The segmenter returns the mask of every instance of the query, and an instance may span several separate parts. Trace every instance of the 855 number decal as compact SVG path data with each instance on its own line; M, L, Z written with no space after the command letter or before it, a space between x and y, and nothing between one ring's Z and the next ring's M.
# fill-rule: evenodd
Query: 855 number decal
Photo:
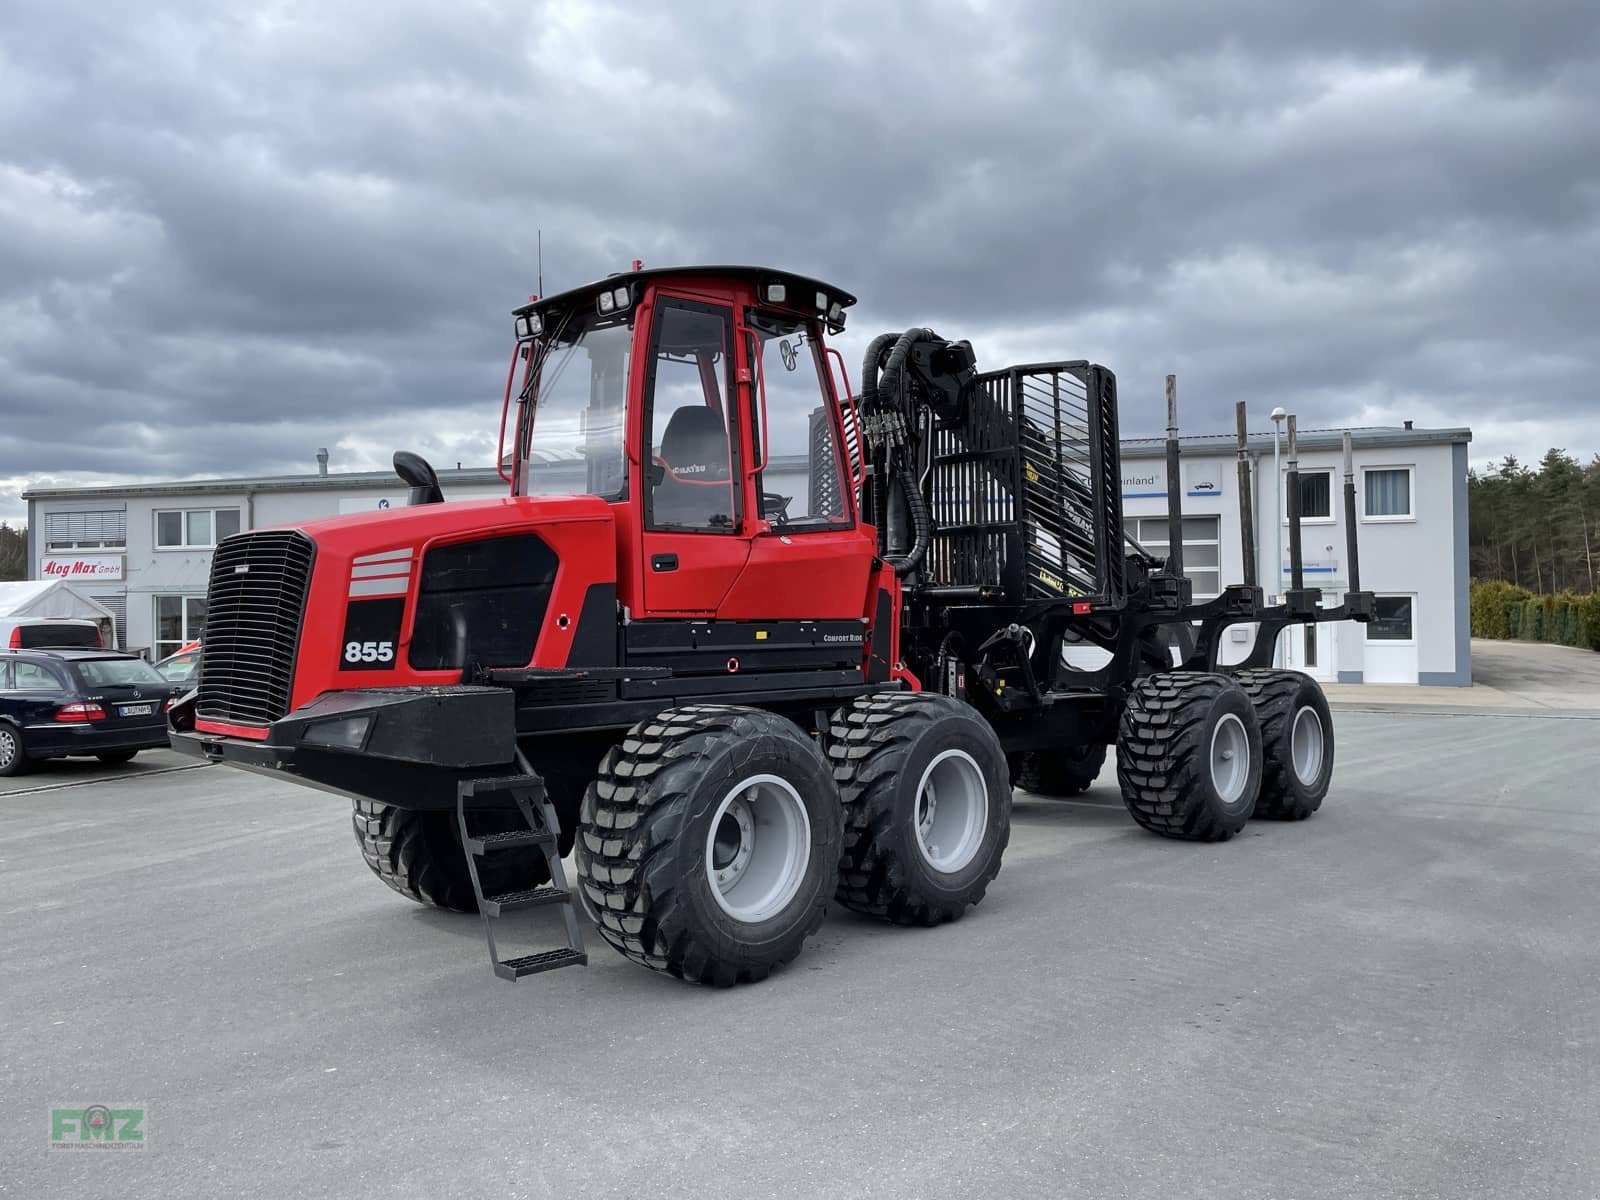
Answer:
M404 604L404 597L353 600L348 604L342 637L339 667L340 671L366 671L391 669L396 663Z
M395 655L393 642L387 641L378 642L370 641L363 642L351 641L345 644L344 653L345 663L384 664L393 662Z

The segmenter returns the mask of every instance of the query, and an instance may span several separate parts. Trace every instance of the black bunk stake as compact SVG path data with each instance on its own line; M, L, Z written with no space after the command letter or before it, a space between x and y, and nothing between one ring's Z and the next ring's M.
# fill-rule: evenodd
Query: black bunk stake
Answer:
M1298 466L1296 417L1291 413L1287 419L1287 495L1290 542L1291 584L1291 603L1299 610L1310 602L1304 591L1304 579L1302 545L1302 512L1303 508ZM1316 632L1314 624L1304 624L1304 662L1310 666L1314 661Z
M1166 567L1167 573L1175 577L1183 577L1181 481L1180 476L1180 456L1178 435L1176 377L1170 373L1166 378L1167 434L1166 441L1167 499L1169 534L1169 554Z
M1291 578L1291 588L1298 592L1304 588L1302 549L1302 502L1298 466L1296 424L1296 417L1291 413L1287 419L1287 461L1286 476L1287 500L1287 516L1289 527Z
M1248 455L1246 402L1239 400L1236 404L1236 416L1238 455L1237 467L1243 562L1243 584L1253 587L1257 582L1256 545L1252 502L1251 469Z
M1346 551L1348 566L1348 592L1357 592L1361 591L1358 553L1356 504L1353 465L1352 434L1347 431L1343 434L1344 492Z

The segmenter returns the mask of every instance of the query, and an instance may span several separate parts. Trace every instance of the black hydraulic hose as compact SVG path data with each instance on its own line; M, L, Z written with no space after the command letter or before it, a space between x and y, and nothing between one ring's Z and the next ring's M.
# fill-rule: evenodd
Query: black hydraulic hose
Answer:
M885 557L885 561L892 567L897 578L904 578L920 565L931 545L932 521L925 498L910 473L910 468L904 461L902 453L894 455L893 482L901 489L913 527L913 544L906 555Z
M924 559L931 545L932 519L925 499L902 452L896 453L892 460L893 482L900 488L913 529L913 543L907 554L885 558L899 579L915 571ZM913 417L906 402L904 374L912 346L921 341L935 340L937 336L930 328L918 327L907 330L897 339L879 378L875 382L879 392L888 396L891 403L909 420Z
M900 336L898 333L884 333L873 339L866 352L861 373L861 396L863 409L867 408L867 396L875 397L878 389L878 379L885 349L897 341Z
M930 329L924 327L908 329L897 340L882 371L881 380L876 381L880 389L887 392L893 400L900 401L905 365L913 345L919 341L936 340L937 335Z

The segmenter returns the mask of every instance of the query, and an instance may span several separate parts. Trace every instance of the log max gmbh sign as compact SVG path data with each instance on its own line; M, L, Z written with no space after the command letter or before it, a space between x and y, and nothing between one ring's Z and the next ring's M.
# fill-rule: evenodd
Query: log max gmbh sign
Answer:
M85 555L81 556L54 556L43 558L40 563L40 578L92 581L121 581L124 577L124 558L120 555Z

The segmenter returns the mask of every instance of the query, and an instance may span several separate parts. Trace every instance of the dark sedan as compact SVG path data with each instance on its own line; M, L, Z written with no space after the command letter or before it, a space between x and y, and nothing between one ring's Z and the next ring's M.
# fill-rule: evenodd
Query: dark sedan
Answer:
M92 754L107 763L125 763L142 750L167 746L165 711L181 690L139 657L100 649L0 651L0 776L19 774L39 759Z

